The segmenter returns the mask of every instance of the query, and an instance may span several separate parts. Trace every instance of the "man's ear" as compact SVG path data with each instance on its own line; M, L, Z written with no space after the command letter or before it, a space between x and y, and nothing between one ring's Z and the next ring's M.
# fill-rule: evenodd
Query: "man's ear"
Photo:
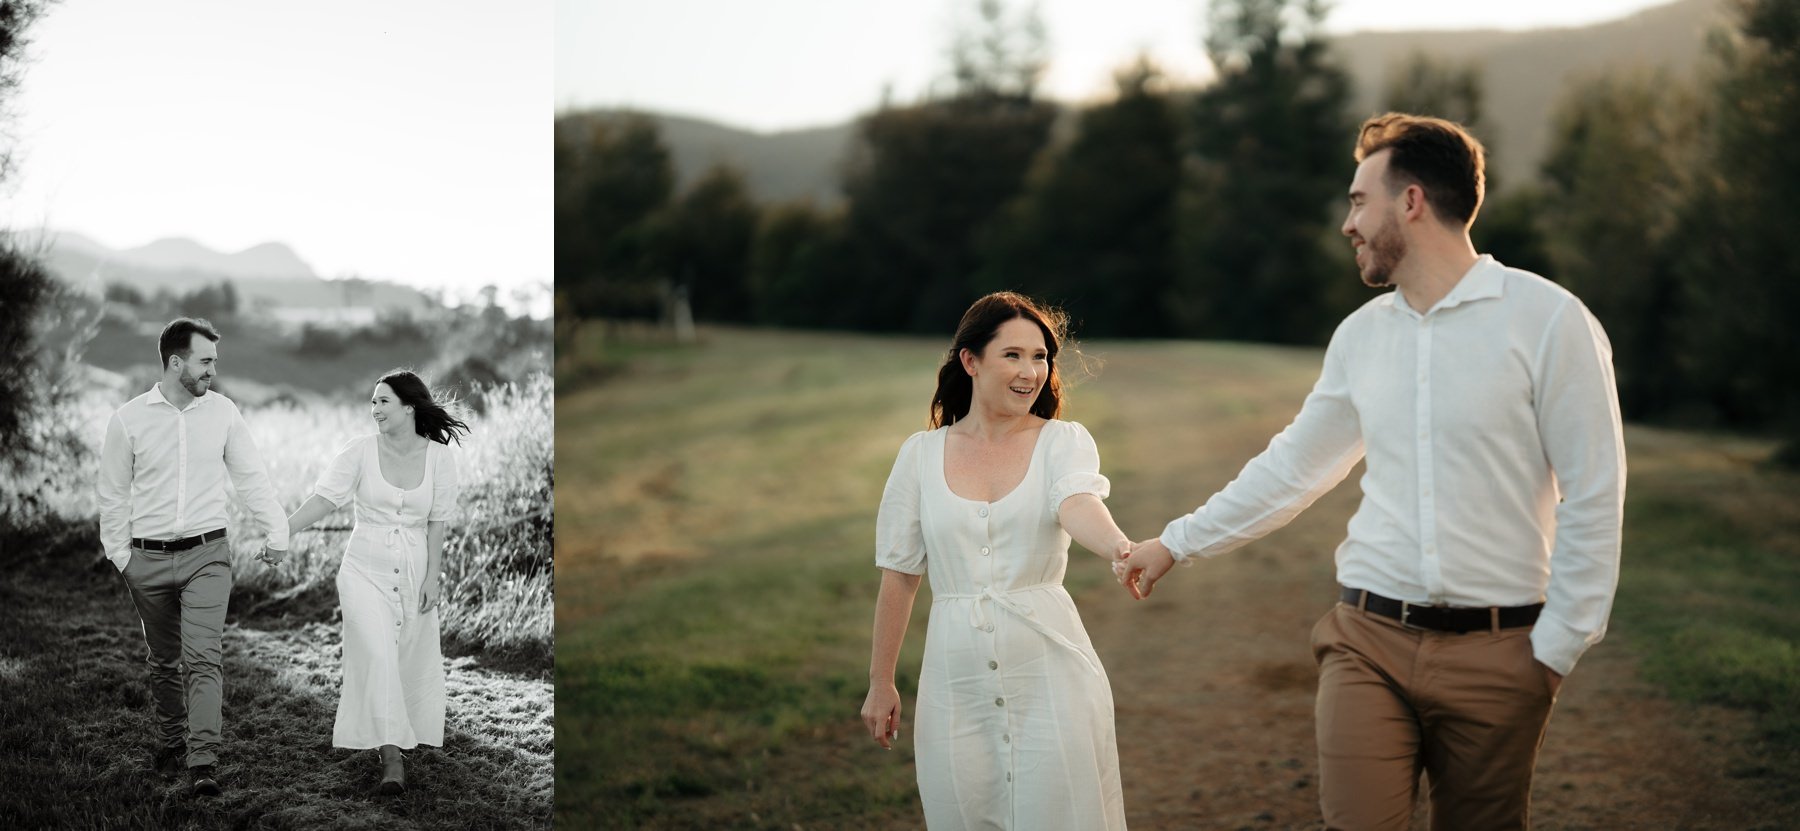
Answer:
M1415 184L1406 185L1401 195L1401 205L1403 214L1409 219L1416 220L1424 218L1430 209L1421 185Z

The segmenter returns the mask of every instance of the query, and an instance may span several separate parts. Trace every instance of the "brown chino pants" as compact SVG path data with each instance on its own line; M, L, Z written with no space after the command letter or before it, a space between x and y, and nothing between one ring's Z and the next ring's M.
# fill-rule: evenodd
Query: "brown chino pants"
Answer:
M1529 828L1530 781L1554 700L1543 667L1533 659L1529 626L1462 633L1421 630L1340 602L1315 625L1311 643L1321 671L1315 716L1320 762L1321 807L1327 828L1357 831L1409 828L1421 771L1425 772L1433 831L1476 831Z
M222 637L232 581L229 543L222 538L181 552L158 552L134 548L123 574L141 619L148 650L148 663L162 741L171 744L185 739L187 767L215 764L221 739L222 677L221 667Z

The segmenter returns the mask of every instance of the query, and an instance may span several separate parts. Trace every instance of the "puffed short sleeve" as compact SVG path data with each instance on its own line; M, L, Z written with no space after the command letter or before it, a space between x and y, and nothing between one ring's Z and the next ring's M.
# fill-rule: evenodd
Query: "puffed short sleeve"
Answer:
M902 445L883 492L876 523L876 564L880 567L918 576L926 571L926 551L920 516L922 446L927 433L919 432L911 436Z
M325 499L335 507L341 507L350 502L359 484L365 445L372 437L364 436L350 440L334 457L316 482L313 493Z
M1099 456L1096 444L1086 429L1080 423L1052 421L1043 428L1058 431L1052 437L1047 452L1049 491L1049 506L1053 516L1058 515L1062 503L1071 496L1082 493L1090 493L1104 500L1110 493L1110 481L1099 473Z
M427 521L448 521L456 515L461 489L457 452L447 445L437 445L433 447L435 453L432 501Z

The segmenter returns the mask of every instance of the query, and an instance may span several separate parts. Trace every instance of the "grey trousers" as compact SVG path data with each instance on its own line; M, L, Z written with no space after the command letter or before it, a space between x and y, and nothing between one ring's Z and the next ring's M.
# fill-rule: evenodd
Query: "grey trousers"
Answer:
M130 590L146 639L152 689L162 741L170 745L185 740L188 767L216 764L221 735L222 673L222 637L232 580L229 543L222 539L180 552L157 552L134 548L122 574Z

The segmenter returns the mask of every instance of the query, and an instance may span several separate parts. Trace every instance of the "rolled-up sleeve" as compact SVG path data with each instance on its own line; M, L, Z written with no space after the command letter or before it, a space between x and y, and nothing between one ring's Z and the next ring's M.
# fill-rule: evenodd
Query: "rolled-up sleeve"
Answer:
M1044 428L1058 431L1047 451L1049 491L1049 505L1053 516L1058 516L1063 502L1073 495L1087 493L1105 499L1110 493L1110 481L1099 473L1100 461L1096 443L1085 427L1076 422L1052 422Z
M927 555L920 515L921 479L919 472L922 454L921 447L927 434L921 431L914 434L903 443L884 489L876 522L876 566L912 575L924 574L927 566Z
M130 439L121 415L115 412L110 419L103 442L96 485L96 497L100 526L100 537L105 554L118 570L123 571L131 557L130 494L134 465L134 455Z
M1551 322L1537 362L1535 388L1539 434L1561 498L1555 510L1556 526L1545 607L1531 634L1535 658L1560 674L1568 674L1584 652L1604 637L1618 581L1626 475L1622 425L1609 343L1600 323L1576 300L1570 297Z

